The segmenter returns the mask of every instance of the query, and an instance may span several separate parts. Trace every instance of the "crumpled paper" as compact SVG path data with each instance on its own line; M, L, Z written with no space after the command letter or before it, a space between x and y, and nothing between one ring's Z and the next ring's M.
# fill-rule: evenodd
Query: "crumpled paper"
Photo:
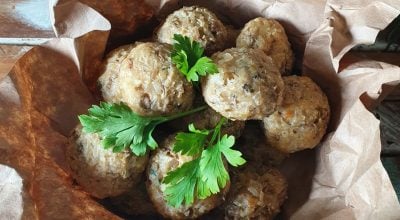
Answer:
M400 67L373 61L356 63L338 73L339 62L343 55L356 44L373 42L378 32L400 13L400 2L387 0L378 2L372 0L352 1L330 0L325 1L311 0L251 0L184 1L170 0L147 0L146 4L160 17L183 5L198 4L208 6L224 19L238 26L259 15L277 19L284 25L304 74L313 78L328 95L333 114L328 133L318 148L297 153L286 160L281 169L289 181L289 197L283 206L281 216L286 219L400 219L400 206L390 181L380 161L380 146L379 122L370 112L400 81ZM98 74L98 68L102 58L111 26L109 22L97 12L89 7L73 0L50 1L56 38L39 47L34 47L22 56L18 55L12 69L8 72L10 65L1 69L0 82L0 186L0 216L12 219L120 219L107 210L79 188L73 181L69 173L64 154L69 135L77 122L76 115L84 113L90 105L98 101L92 94ZM101 3L112 5L114 1L108 0ZM135 27L129 30L142 30ZM141 0L136 3L145 4Z

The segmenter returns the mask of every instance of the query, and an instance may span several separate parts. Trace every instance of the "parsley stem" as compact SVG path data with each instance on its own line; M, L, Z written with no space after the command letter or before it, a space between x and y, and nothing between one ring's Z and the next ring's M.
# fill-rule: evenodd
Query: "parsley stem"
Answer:
M162 116L158 118L157 119L162 123L173 120L198 112L205 110L208 107L206 105L196 108L190 110L185 112L181 112L170 116Z
M217 137L218 136L219 138L220 134L221 126L226 122L226 118L224 117L222 117L218 123L215 128L211 139L209 143L211 145L213 145L215 140Z

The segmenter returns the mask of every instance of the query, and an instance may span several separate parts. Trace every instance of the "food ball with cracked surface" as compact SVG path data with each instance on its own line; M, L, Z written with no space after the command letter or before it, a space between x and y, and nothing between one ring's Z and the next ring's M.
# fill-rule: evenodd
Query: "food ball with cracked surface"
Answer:
M261 119L273 113L281 102L284 85L280 73L273 63L270 57L264 54L261 50L248 48L232 48L213 54L212 59L218 67L218 73L203 77L201 83L203 96L208 105L222 115L232 120L238 120Z
M158 43L149 43L139 43L128 52L120 52L126 58L121 61L118 70L110 72L105 72L106 76L102 76L99 81L102 86L103 95L107 101L115 103L123 102L129 106L134 112L142 116L167 115L180 112L187 110L191 107L194 96L193 87L179 71L172 62L170 55L172 49L171 45Z
M167 17L165 21L156 32L156 38L159 42L173 44L174 42L173 38L175 34L180 34L200 43L204 47L206 52L212 53L225 48L225 44L228 37L228 34L226 29L222 22L218 19L216 15L207 9L202 7L194 6L189 7L184 7L175 11Z
M282 104L275 113L263 119L264 132L266 136L266 140L271 146L276 148L283 152L290 153L314 147L320 142L326 131L330 116L330 107L326 96L316 83L313 82L309 77L301 76L290 76L283 77L285 85L284 96Z
M243 170L235 170L238 172L233 175L231 189L224 207L225 209L225 219L233 219L237 220L252 219L273 219L276 214L280 212L280 207L286 199L287 193L287 183L285 178L277 169L268 167L263 167L263 169L253 167L249 165Z
M88 133L82 131L82 127L78 126L75 130L74 134L67 149L67 160L69 164L73 178L89 193L96 198L104 198L119 195L130 190L139 180L146 167L148 159L148 153L144 156L138 157L134 155L128 150L114 154L111 149L104 149L101 142L101 139L98 134Z
M262 18L260 17L252 20L245 24L245 25L238 37L236 41L236 47L244 47L260 49L264 51L267 55L271 57L277 67L283 75L289 75L292 69L294 58L292 50L286 34L284 29L280 23L273 19Z
M147 189L151 200L159 213L166 218L177 219L192 219L197 218L206 213L207 213L222 203L222 199L229 188L229 184L219 193L202 200L198 199L195 199L193 204L189 205L182 204L181 206L177 208L169 206L164 197L164 192L167 186L167 185L161 182L170 170L171 172L185 163L191 161L193 157L179 154L172 151L175 140L175 135L172 135L167 138L151 156L147 172L148 174Z

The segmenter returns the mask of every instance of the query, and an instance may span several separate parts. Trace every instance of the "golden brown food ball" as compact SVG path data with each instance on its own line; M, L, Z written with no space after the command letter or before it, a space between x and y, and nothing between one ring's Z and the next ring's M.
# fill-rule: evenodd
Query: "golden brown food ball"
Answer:
M119 76L120 76L119 72L122 61L127 57L130 52L137 44L128 44L130 45L125 45L115 49L108 53L103 63L103 67L102 72L98 80L98 81L104 100L110 102L116 101L117 96L119 89Z
M164 191L168 185L162 183L163 178L167 175L168 172L176 169L185 163L191 161L192 157L173 152L172 150L175 140L173 135L168 137L152 155L149 162L149 166L147 171L148 175L147 189L151 200L159 213L166 218L177 219L192 219L197 218L204 214L209 212L220 204L225 194L229 188L229 182L224 190L203 200L195 199L194 203L190 205L185 205L183 204L177 208L169 206L164 198Z
M222 116L211 108L209 106L206 110L184 117L174 121L170 124L173 128L187 132L189 124L193 123L196 129L213 129L218 123L221 120ZM245 121L237 121L228 120L221 126L221 135L227 134L235 136L237 139L241 135L245 125Z
M167 17L165 21L156 32L156 38L159 42L173 44L174 42L173 38L174 34L180 34L198 42L203 46L208 53L211 53L223 49L227 39L227 30L221 21L217 18L215 14L208 10L208 9L196 6L189 7L184 7L174 12Z
M111 149L104 149L101 142L101 138L96 134L82 132L82 126L78 126L75 130L75 132L67 149L67 160L72 172L72 176L82 188L96 198L104 198L119 195L130 190L140 179L141 174L144 172L148 159L148 155L138 157L134 155L128 150L114 154Z
M171 61L170 53L172 48L169 44L153 43L141 43L132 48L127 55L121 52L126 57L120 62L119 70L109 71L108 76L101 77L99 81L102 86L103 97L108 97L106 101L116 103L123 102L129 106L134 112L144 116L155 115L167 115L187 110L191 107L194 96L193 87L179 71ZM119 75L113 78L114 74Z
M252 219L273 219L275 215L279 213L280 207L286 199L287 193L287 183L285 178L277 169L264 167L263 169L253 167L249 165L243 170L237 170L232 179L232 184L225 206L225 219L243 220Z
M238 120L261 119L273 113L281 102L284 85L280 73L273 63L271 59L260 50L248 48L232 48L214 54L211 59L217 64L219 73L203 77L201 83L203 96L208 105L223 116L232 120Z
M330 116L330 109L327 97L319 87L310 78L303 76L290 76L283 77L285 85L284 96L282 104L275 113L263 119L264 130L266 137L266 141L272 146L286 153L291 153L302 150L315 147L320 142L326 131Z
M284 29L279 22L273 19L268 19L259 17L252 20L247 23L242 30L238 37L236 41L236 47L247 47L251 48L260 49L264 51L267 55L271 57L273 61L283 75L289 75L292 69L294 58L292 50L286 34Z

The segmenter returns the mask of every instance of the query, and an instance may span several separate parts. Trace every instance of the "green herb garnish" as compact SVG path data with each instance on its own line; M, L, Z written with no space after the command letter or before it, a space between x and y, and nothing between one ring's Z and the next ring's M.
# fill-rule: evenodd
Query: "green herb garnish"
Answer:
M189 126L189 133L178 133L176 137L176 141L172 151L185 155L194 156L193 160L184 164L175 170L168 172L166 177L162 180L167 186L165 193L165 198L169 206L178 207L183 203L187 205L192 204L195 198L204 199L219 192L224 188L229 180L229 175L223 163L223 157L233 166L243 165L246 161L242 157L241 152L232 149L235 142L234 136L226 135L221 136L221 128L227 119L222 118L213 130L197 130L192 123Z
M193 81L195 82L199 81L199 76L204 76L207 74L213 74L218 72L217 66L209 57L203 56L204 49L199 43L195 41L191 41L188 37L177 34L174 34L174 40L176 41L173 45L173 49L171 55L172 61L178 69L186 78L189 82Z
M141 116L133 112L129 107L124 104L112 104L104 102L101 102L99 106L94 105L88 110L88 114L78 116L79 119L83 127L83 131L89 133L98 133L102 138L102 145L107 149L112 148L113 152L119 152L128 147L135 155L140 156L144 155L148 149L154 150L158 145L152 136L152 133L157 125L178 118L203 110L207 107L203 106L186 112L180 113L170 116L149 117Z

